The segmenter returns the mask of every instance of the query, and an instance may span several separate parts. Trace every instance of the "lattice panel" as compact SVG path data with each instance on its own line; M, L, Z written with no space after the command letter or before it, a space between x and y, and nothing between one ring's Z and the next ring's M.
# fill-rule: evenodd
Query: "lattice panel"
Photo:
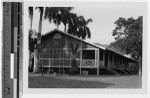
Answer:
M95 61L96 60L86 59L87 60L83 59L82 62L82 66L96 66Z

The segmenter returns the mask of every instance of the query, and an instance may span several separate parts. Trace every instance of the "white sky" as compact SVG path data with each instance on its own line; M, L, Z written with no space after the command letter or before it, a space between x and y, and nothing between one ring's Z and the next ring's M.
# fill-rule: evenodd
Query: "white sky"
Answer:
M91 35L92 35L90 40L86 40L92 42L97 42L103 44L108 44L113 41L114 41L114 37L112 36L112 32L115 27L114 23L119 17L130 18L130 17L137 18L138 16L142 16L144 15L144 11L145 3L99 3L94 5L94 3L91 3L91 5L89 4L82 6L79 5L75 6L73 11L77 13L79 15L83 15L86 19L88 18L92 18L93 20L93 22L88 25L91 31ZM52 24L50 24L47 20L43 20L42 33L42 34L46 33L55 28L57 27ZM39 14L38 10L35 10L34 12L33 29L35 29L37 32L38 30ZM64 29L63 25L61 25L59 29L63 31Z

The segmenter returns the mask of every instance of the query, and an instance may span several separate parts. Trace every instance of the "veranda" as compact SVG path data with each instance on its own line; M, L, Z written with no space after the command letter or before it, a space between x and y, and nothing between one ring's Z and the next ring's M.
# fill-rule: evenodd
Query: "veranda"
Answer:
M47 52L41 53L40 62L40 64L43 69L47 69L47 72L52 73L56 72L57 73L62 74L66 74L70 72L72 67L73 54L72 56L71 51L72 50L67 48L68 52L68 53L60 48L56 48L58 49L49 49ZM75 59L77 63L77 66L79 74L82 74L83 71L88 71L86 70L91 71L88 69L91 69L96 72L93 73L99 75L99 66L102 66L102 62L99 61L99 51L98 49L94 49L90 48L89 49L85 48L85 49L80 50L79 54Z

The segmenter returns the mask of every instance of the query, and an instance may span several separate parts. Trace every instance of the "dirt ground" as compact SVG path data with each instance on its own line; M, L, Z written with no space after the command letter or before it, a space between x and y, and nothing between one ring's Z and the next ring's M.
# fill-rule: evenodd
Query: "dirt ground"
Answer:
M142 77L138 75L120 76L84 76L78 75L74 76L66 75L60 75L44 74L43 76L40 74L29 74L29 88L141 88L142 84Z

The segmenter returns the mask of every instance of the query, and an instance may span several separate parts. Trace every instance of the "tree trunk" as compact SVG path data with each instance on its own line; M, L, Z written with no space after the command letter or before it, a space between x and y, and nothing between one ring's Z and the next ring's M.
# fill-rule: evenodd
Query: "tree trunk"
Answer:
M71 66L72 66L71 70L71 74L77 74L77 68L78 70L77 66L77 62L75 58L73 58L72 61Z
M31 60L31 54L33 53L29 50L29 71L31 67L33 72L33 66L32 66L33 64L32 60ZM30 12L29 13L30 15L29 15L31 18L30 18L30 22L31 22L30 27L32 31L32 23L33 23L33 6L32 9L29 10L31 11L31 14L30 14ZM29 44L29 48L31 48ZM30 33L30 31L29 32ZM31 43L29 42L29 43ZM30 15L31 15L31 16ZM29 40L30 41L30 40Z
M39 46L41 42L41 38L42 24L43 10L44 10L43 7L39 7L40 13L39 25L38 32L37 45L39 47ZM35 54L34 59L34 72L39 72L39 51L41 51L37 49L40 49L36 47L35 46L35 51L33 52L35 52L34 56Z
M138 67L139 65L138 74L141 75L142 75L142 57L139 57L138 62L139 60Z
M38 50L36 49L34 49L34 68L33 72L35 73L39 72L38 59Z
M31 19L31 31L32 29L33 17Z

